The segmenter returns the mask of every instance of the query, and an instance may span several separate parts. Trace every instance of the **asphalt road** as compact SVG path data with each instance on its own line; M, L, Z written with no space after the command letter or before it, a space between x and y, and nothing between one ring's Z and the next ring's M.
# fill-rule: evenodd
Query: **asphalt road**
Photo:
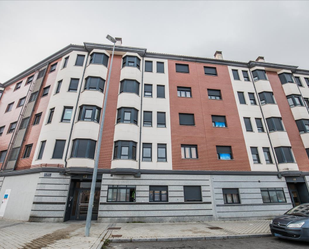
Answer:
M201 241L186 241L164 242L142 242L120 243L112 243L105 247L107 249L165 249L200 249L204 248L211 249L237 249L241 248L246 249L290 249L309 248L309 242L303 242L283 240L273 237L263 237L259 238L232 239L203 240Z

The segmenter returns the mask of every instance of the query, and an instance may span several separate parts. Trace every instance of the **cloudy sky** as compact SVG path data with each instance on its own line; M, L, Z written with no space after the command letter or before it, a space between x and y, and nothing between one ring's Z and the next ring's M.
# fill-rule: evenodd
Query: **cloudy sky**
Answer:
M123 45L128 46L147 48L148 51L183 55L188 55L212 58L215 51L219 50L223 51L224 59L246 62L250 60L255 60L259 55L264 56L266 61L271 62L298 66L304 69L309 69L309 1L303 1L5 1L1 0L0 5L0 82L3 83L53 53L70 44L84 44L82 42L109 43L105 38L107 34L123 38Z

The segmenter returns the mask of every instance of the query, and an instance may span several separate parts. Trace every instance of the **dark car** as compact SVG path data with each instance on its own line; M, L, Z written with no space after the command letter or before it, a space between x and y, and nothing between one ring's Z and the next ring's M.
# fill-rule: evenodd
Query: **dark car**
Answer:
M307 204L302 204L291 209L284 214L273 219L270 224L270 228L272 235L281 238L296 240L303 241L309 241L309 203L305 203Z

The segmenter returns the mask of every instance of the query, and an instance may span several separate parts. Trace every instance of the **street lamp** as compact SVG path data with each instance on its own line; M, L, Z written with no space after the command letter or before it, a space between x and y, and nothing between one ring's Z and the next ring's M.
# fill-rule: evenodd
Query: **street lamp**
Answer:
M92 214L94 199L95 189L97 176L99 157L102 139L103 128L104 124L106 109L108 93L111 74L113 60L116 41L116 39L109 35L107 35L107 39L113 43L112 57L111 60L108 77L106 89L104 99L103 110L101 119L100 123L100 127L98 140L96 148L95 159L95 163L93 172L90 196L88 207L86 223L85 232L85 236L89 238L89 233L90 231Z

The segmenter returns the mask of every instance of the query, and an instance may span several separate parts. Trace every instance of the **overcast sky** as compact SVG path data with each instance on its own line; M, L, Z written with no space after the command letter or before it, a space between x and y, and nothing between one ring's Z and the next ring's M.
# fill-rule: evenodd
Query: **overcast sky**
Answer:
M303 1L0 1L0 82L3 83L36 63L70 44L77 44L81 45L85 42L102 43L106 44L110 42L105 38L107 34L123 38L123 45L136 47L147 48L146 51L213 58L215 50L222 50L224 59L246 62L250 60L255 60L259 55L264 56L266 61L276 63L298 66L303 69L309 69L309 1Z

